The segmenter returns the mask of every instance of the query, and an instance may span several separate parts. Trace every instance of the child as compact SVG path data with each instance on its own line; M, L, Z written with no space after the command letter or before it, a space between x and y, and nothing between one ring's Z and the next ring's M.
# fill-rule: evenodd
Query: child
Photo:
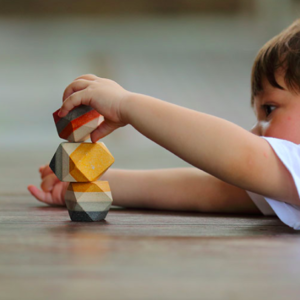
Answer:
M84 75L74 80L65 90L60 115L64 116L76 106L83 104L93 106L106 120L90 135L93 143L120 127L130 124L142 134L191 164L196 168L136 171L109 169L101 179L110 181L114 202L118 206L173 210L186 210L204 212L237 213L262 213L266 215L276 215L285 223L295 229L300 229L300 96L300 19L267 43L259 52L255 60L252 71L252 95L251 102L257 118L257 123L250 132L226 120L175 105L147 96L127 91L115 82L92 75ZM28 187L29 191L39 200L48 204L64 205L64 194L68 183L59 181L48 166L42 166L40 170L42 181L40 190L33 186Z

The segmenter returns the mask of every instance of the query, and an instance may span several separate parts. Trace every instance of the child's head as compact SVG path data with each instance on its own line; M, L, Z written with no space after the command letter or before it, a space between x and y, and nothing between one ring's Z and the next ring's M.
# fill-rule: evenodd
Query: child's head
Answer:
M271 40L263 46L257 55L252 69L251 88L252 89L251 102L254 108L258 122L252 130L253 133L263 136L269 136L289 140L300 145L300 20L297 20L289 27Z

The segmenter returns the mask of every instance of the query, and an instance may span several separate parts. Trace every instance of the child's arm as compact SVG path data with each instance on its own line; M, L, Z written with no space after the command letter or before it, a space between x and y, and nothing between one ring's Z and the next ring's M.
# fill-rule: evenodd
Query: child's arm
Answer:
M225 212L230 213L259 213L259 211L253 203L245 191L224 182L200 170L193 168L183 168L179 169L142 170L127 170L109 169L101 178L101 180L108 180L111 187L113 198L113 205L136 208L142 208L166 210L180 210L219 213ZM64 205L64 194L68 183L59 181L48 166L41 168L41 175L42 179L41 190L33 186L29 186L29 190L38 200L51 205Z
M154 141L196 167L228 183L239 187L274 199L283 200L295 204L299 204L299 197L293 180L289 172L277 156L267 141L226 120L217 117L180 107L145 95L133 94L128 99L123 110L128 123L150 139Z
M109 181L112 191L114 200L113 204L126 207L145 208L164 210L197 211L203 212L220 213L224 212L231 213L260 213L245 191L241 189L228 184L200 170L193 168L179 168L177 169L139 170L125 170L111 169L101 178Z
M275 154L268 142L232 123L216 117L177 106L148 96L130 93L114 82L106 79L102 79L92 75L86 75L74 81L66 90L60 116L64 116L75 106L82 104L90 105L106 118L92 136L94 141L108 134L120 126L130 124L144 135L198 168L203 170L222 180L238 187L258 193L268 197L292 203L299 204L298 194L291 175Z

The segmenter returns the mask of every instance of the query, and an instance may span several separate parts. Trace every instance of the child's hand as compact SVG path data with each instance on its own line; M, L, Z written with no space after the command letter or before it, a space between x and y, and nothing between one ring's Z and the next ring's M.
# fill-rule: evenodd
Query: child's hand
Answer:
M114 81L107 79L98 77L94 75L84 75L74 80L65 90L63 97L63 104L59 113L60 118L64 116L76 106L83 105L87 105L92 107L104 117L104 121L99 126L91 135L91 140L94 142L107 135L119 127L127 125L127 123L124 119L124 113L121 108L127 105L123 103L131 93L124 89Z
M52 205L60 205L64 206L65 204L64 196L69 182L61 182L52 171L48 165L39 167L39 171L42 179L41 186L41 190L34 186L29 184L28 188L29 192L38 200L47 204Z

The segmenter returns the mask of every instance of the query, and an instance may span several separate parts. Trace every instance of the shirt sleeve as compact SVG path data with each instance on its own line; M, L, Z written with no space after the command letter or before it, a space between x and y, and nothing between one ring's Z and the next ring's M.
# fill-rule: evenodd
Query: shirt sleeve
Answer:
M300 145L284 140L275 138L267 137L262 137L270 144L276 154L288 170L290 173L294 181L299 195L300 195ZM291 227L297 230L300 230L300 199L299 202L299 206L297 205L290 204L265 197L265 199L282 222Z

